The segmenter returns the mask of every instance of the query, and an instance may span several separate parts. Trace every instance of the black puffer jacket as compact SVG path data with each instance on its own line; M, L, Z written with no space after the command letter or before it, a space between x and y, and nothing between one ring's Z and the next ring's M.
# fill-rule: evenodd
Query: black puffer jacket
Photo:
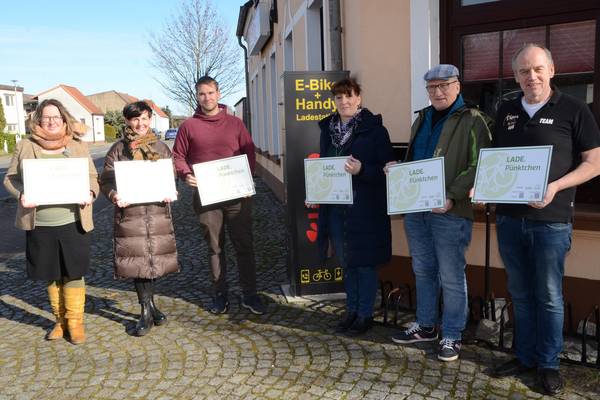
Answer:
M114 214L114 235L113 244L115 277L120 278L142 278L153 279L179 270L174 230L171 215L170 205L163 203L134 204L124 208L115 207ZM101 190L111 201L116 191L116 186L114 170L114 161L133 160L123 141L119 141L112 146L106 156L102 173L99 180ZM159 141L151 146L160 154L160 158L168 159L172 156L169 148L163 143Z
M353 205L344 206L345 212L344 245L348 267L357 267L376 266L387 262L391 257L391 232L390 219L387 214L386 179L383 169L387 162L394 160L394 155L387 130L383 125L381 115L375 115L363 108L360 122L342 150L334 154L329 127L332 116L327 117L318 123L321 129L320 144L320 157L337 156L352 156L360 161L362 165L360 173L352 177L353 195ZM329 205L321 205L319 209L318 226L318 238L321 260L325 259L329 242L329 234L328 217Z

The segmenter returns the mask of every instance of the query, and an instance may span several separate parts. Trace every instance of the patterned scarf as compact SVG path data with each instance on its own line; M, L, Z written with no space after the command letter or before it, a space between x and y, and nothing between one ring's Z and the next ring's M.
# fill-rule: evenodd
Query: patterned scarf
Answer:
M61 130L57 133L51 133L46 130L39 125L35 125L31 134L31 139L41 146L44 150L56 150L66 146L72 138L72 136L66 134L66 124L63 123Z
M357 112L354 115L348 122L344 123L341 121L340 116L338 112L335 113L331 119L329 125L329 129L332 143L335 147L339 149L346 143L362 119L361 115L363 110L367 108L359 108Z
M126 127L124 134L124 141L132 155L134 160L148 160L155 161L160 159L160 155L150 146L158 141L157 137L152 133L151 129L143 136L133 131L130 127Z

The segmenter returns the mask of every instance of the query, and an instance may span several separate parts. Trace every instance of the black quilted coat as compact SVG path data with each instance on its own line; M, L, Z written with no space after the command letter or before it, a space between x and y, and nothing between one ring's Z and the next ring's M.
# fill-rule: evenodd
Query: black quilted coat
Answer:
M362 162L361 172L352 178L354 204L345 206L344 248L346 252L347 267L357 267L376 266L387 262L391 257L391 228L386 203L386 179L383 169L386 163L395 159L387 130L383 125L381 115L375 115L363 108L361 121L341 151L335 152L331 140L329 128L330 116L320 121L320 157L351 155ZM318 241L321 261L325 261L329 238L328 214L330 206L322 204L319 208L318 227Z
M179 270L175 237L170 204L158 203L152 203L131 205L125 208L120 208L115 205L114 214L114 231L113 248L115 277L120 278L139 278L154 279ZM120 141L112 146L106 156L103 170L99 179L101 191L111 200L116 192L116 186L114 170L114 161L120 161L131 160L132 158L124 143ZM172 157L169 148L163 143L159 141L151 145L160 154L160 158L168 159Z

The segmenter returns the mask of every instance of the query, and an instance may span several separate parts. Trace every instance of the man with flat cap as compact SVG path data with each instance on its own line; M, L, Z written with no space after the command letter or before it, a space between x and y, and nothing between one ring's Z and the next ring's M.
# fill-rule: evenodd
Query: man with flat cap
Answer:
M467 107L460 92L459 71L454 65L442 64L429 70L424 76L431 105L419 111L411 130L411 136L405 161L414 161L444 156L446 195L446 204L429 212L419 212L404 215L404 225L412 261L412 266L416 281L417 302L416 321L407 329L393 336L391 340L401 344L434 341L441 337L438 359L444 361L453 361L458 359L461 346L462 332L465 327L468 312L465 270L465 252L471 240L473 213L468 193L473 186L479 149L490 145L491 136L484 115L475 108ZM440 290L443 296L443 313L439 327L438 309Z

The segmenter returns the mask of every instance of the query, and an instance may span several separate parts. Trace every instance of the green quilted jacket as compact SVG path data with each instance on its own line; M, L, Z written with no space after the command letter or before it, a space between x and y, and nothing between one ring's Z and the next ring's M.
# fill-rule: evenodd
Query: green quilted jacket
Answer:
M432 157L444 157L446 196L454 201L454 206L448 213L473 220L473 212L470 199L468 195L470 190L473 186L478 158L480 148L491 146L490 118L475 108L465 106L458 109L450 115L444 124L440 137ZM428 108L418 111L418 116L411 128L411 134L406 161L410 161L414 139L424 119L424 115Z

